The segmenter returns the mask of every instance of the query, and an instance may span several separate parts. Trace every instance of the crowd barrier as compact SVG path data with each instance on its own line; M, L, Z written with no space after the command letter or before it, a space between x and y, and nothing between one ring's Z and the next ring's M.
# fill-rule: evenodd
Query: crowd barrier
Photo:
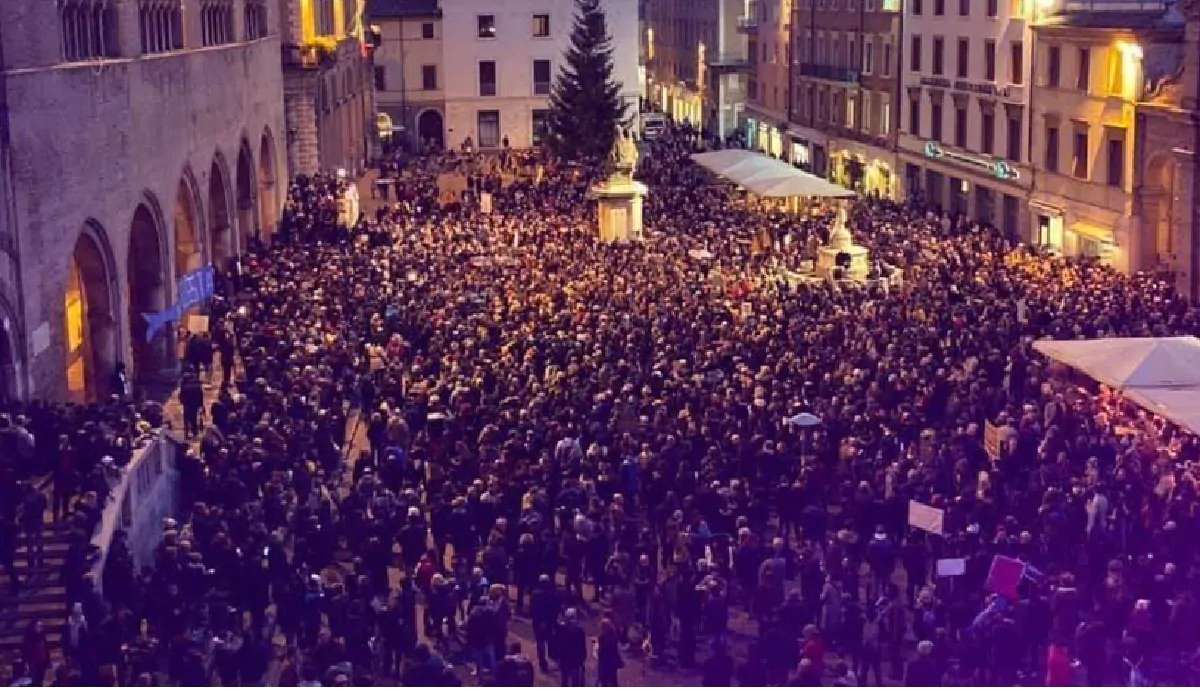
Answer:
M163 532L163 519L177 515L179 475L175 467L178 448L176 439L167 428L160 428L157 434L144 446L138 450L112 491L92 540L99 552L97 561L92 571L98 591L103 595L104 571L112 541L117 531L127 531L128 545L137 569L153 563L154 554Z

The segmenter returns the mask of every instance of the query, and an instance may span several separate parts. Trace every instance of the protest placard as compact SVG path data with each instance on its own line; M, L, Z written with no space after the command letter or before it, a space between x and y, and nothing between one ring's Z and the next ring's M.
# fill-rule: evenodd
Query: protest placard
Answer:
M942 535L944 530L944 511L912 500L909 504L908 515L908 524L914 527L933 534Z
M962 558L953 558L951 559L941 559L937 561L936 568L937 577L955 577L964 575L966 571L966 560Z
M1016 599L1018 586L1025 572L1025 563L1020 560L1000 555L995 555L992 561L987 580L987 587L995 592L1011 599Z

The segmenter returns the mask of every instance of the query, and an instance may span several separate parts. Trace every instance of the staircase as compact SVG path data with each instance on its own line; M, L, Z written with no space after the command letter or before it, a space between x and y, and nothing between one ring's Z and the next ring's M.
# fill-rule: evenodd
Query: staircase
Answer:
M0 664L10 661L20 653L26 629L35 621L40 620L50 649L52 662L60 662L62 658L62 639L69 611L66 590L60 579L69 545L69 527L65 524L56 524L50 521L48 512L44 535L44 559L39 567L29 569L26 536L23 531L19 536L16 557L16 568L21 584L19 595L16 599L10 595L7 574L0 584Z

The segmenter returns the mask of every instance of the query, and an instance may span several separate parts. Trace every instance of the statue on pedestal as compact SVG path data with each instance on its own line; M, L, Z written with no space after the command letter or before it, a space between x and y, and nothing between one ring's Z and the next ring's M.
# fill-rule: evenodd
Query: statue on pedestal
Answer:
M623 131L617 127L612 148L610 152L610 161L614 168L613 181L628 182L632 180L632 175L639 157L637 147L627 131Z

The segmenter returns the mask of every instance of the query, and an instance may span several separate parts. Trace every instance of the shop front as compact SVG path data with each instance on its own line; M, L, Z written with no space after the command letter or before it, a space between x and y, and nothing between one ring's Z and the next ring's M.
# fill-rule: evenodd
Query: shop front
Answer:
M788 130L787 135L792 145L791 152L792 164L803 170L824 178L829 175L829 161L828 156L829 140L822 132L802 126L792 125Z
M907 150L901 159L904 172L905 196L912 198L918 196L930 205L943 212L994 225L1001 230L1029 241L1028 189L1030 182L1029 173L1009 162L950 148L933 141L920 142L920 154Z
M890 199L894 199L897 195L894 171L895 165L895 156L890 152L869 145L846 141L840 141L837 145L841 148L832 155L833 180L837 183L862 194Z

